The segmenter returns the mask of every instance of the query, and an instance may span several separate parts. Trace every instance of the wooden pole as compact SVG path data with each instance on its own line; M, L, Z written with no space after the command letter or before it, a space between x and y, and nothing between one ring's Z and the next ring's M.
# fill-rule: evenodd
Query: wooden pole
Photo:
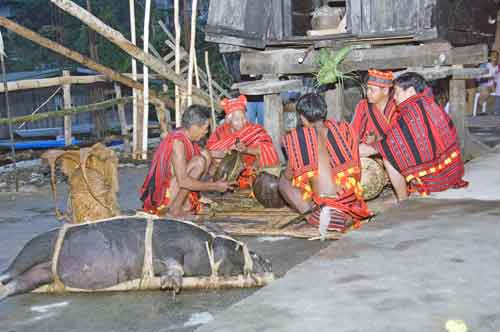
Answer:
M171 70L164 62L150 54L147 54L127 40L121 33L108 26L96 17L70 0L50 0L54 4L71 15L79 19L97 32L127 53L148 66L166 79L169 80L183 88L187 88L187 83L182 77ZM209 97L207 93L202 90L197 88L193 88L193 93L198 98L196 102L208 105L209 103Z
M174 0L174 17L175 39L175 73L180 76L180 47L181 31L179 19L179 0ZM175 127L181 127L181 119L182 115L181 104L180 88L176 83L175 88Z
M196 24L197 4L197 0L192 0L191 27L191 34L190 41L189 60L188 78L187 95L187 105L190 106L192 105L193 83L193 72L195 63L196 55L195 51L196 33Z
M149 109L149 70L147 66L143 63L143 72L144 78L143 83L144 87L143 92L143 122L142 145L142 159L145 160L147 159L148 135ZM144 25L144 31L143 50L147 55L149 52L149 26L150 22L151 0L146 0L145 4ZM161 122L161 118L157 120Z
M208 78L208 86L210 98L211 104L210 102L211 107L212 127L212 131L213 133L216 129L216 122L215 111L213 95L212 82L211 72L210 68L209 63L208 51L205 51L205 59L206 71Z
M110 78L111 80L119 82L126 86L137 89L142 91L143 87L140 83L135 81L130 78L96 62L85 56L77 52L67 48L40 35L15 23L7 18L0 16L0 25L17 34L43 47L47 48L80 64L103 74ZM150 91L150 97L157 99L161 99L161 101L166 103L167 107L173 108L175 103L165 96L159 96L156 92Z
M9 120L9 118L0 118L0 125L3 125L11 123L19 123L31 121L37 121L77 114L81 113L92 112L109 109L112 109L113 106L119 104L124 104L132 102L132 97L124 97L120 99L109 100L88 105L79 106L54 112L47 112L16 117Z
M124 149L126 153L130 153L130 145L128 133L128 129L126 117L124 104L118 104L117 106L119 122L120 122L121 134L123 138L124 142ZM115 92L115 98L117 99L121 99L122 97L122 93L121 86L117 83L114 84Z
M103 138L105 134L105 120L102 114L96 112L92 114L92 119L94 126L94 133L98 140ZM99 54L96 39L96 32L88 28L89 50L90 57L93 61L99 62ZM104 93L101 87L90 86L90 104L95 103L104 100ZM87 9L91 14L92 10L91 0L86 0L86 5Z
M451 116L459 138L461 148L463 150L465 143L465 136L466 132L465 127L466 101L466 87L465 80L458 80L452 78L450 81L450 104Z
M19 179L17 169L16 153L15 149L13 131L11 119L11 115L9 99L7 82L6 73L5 61L4 57L6 56L3 39L3 37L0 30L0 58L2 73L2 78L4 87L5 95L5 103L7 114L7 118L9 121L9 136L13 161L13 167L15 179L15 189L17 193L19 190Z
M133 89L133 95L134 99L133 102L133 134L132 153L133 157L137 156L139 150L138 145L138 134L137 130L138 126L138 109L137 105L138 99L138 93L137 89ZM131 39L132 44L136 46L136 39L135 16L135 0L129 0L130 19ZM137 82L137 62L135 58L131 56L132 66L132 79Z
M271 137L282 162L284 159L280 144L283 131L282 126L283 107L281 98L280 94L269 94L264 96L264 127Z
M64 116L64 135L65 145L68 146L72 144L72 121L71 116L67 115L68 116ZM71 85L69 84L64 84L63 87L63 97L64 109L69 109L72 107L71 98ZM63 71L63 76L66 77L70 76L70 72L66 70Z

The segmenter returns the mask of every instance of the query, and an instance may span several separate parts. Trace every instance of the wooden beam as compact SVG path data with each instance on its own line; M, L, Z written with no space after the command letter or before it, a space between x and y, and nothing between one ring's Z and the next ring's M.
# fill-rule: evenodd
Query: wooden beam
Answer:
M0 118L0 125L11 123L20 123L25 122L45 120L51 118L63 117L69 115L74 115L79 113L92 112L109 109L110 111L114 105L120 104L124 104L132 102L133 97L125 97L120 99L115 99L88 105L79 106L71 108L61 110L28 115L16 117L10 120L10 122L8 118Z
M126 76L98 63L83 55L48 39L28 29L23 27L4 17L0 16L0 25L13 32L41 46L49 49L74 61L103 74L110 78L111 80L119 82L125 85L142 91L143 87L141 83L135 81ZM155 92L151 91L151 96L166 103L167 107L172 108L174 105L173 101L165 96L160 96Z
M65 145L68 146L72 144L72 120L70 115L65 115L64 118L64 135ZM71 85L69 84L64 84L63 87L63 97L64 109L69 109L72 107L71 96ZM70 72L66 70L63 71L63 76L68 77L70 74Z
M467 65L475 65L487 62L488 50L487 46L483 44L452 48L448 43L428 43L416 46L408 45L389 46L352 50L341 64L341 71L348 72L362 70L367 70L371 68L386 69L392 69L414 67L441 66L458 64ZM296 49L287 48L277 50L254 52L241 52L240 71L244 75L273 74L278 75L285 74L292 74L315 73L319 70L318 59L319 51L313 50L305 57L307 49Z
M465 139L466 131L465 125L466 103L466 85L464 80L459 80L451 79L450 82L450 90L449 94L450 102L451 117L456 128L460 143L461 148L463 149L465 145Z
M81 7L69 0L51 0L51 2L69 14L80 20L92 29L127 53L143 63L162 76L166 79L171 81L182 88L187 88L187 83L184 78L173 71L160 60L151 55L146 53L126 39L120 32L115 30L108 26L99 19ZM195 103L201 103L205 105L209 105L209 95L202 90L193 86L193 94L198 97Z
M291 91L300 90L303 86L302 80L285 80L283 81L275 79L262 79L262 80L243 82L233 84L232 89L238 89L241 94L250 95L256 95L277 94L281 92L287 91Z
M459 79L463 80L481 78L481 77L489 75L489 72L487 68L456 68L452 66L438 66L436 67L431 67L427 68L419 67L411 67L406 69L402 71L398 71L394 73L396 77L404 73L409 72L415 72L423 76L427 80L431 81L432 80L442 79L450 76L455 79Z

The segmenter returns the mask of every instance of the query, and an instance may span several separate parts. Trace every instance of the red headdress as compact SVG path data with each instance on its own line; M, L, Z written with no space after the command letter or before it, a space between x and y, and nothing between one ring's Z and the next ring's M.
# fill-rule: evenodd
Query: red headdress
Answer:
M389 88L393 86L393 82L394 78L393 72L389 71L383 72L385 71L380 71L371 69L373 70L368 70L368 79L367 84L372 85L383 88Z
M231 99L224 98L221 102L220 104L223 108L226 116L227 116L235 111L240 110L244 112L246 111L247 100L245 96L244 95L240 95L239 97Z

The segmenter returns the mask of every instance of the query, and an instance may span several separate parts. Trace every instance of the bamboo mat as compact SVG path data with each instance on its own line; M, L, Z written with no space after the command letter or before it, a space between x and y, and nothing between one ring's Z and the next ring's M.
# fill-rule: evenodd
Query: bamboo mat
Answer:
M291 225L281 229L278 227L297 217L298 213L288 207L281 208L277 209L273 208L264 208L256 199L251 196L251 192L247 191L240 191L238 192L222 194L211 193L204 196L213 202L209 208L204 208L200 213L201 219L214 223L233 236L284 236L314 240L319 238L318 228L303 222ZM394 205L395 197L391 190L386 188L380 196L376 199L368 202L369 207L375 214L379 214ZM336 240L342 237L344 233L330 232L327 237L328 240Z
M317 228L303 222L280 229L277 227L299 216L299 214L288 207L280 208L265 208L251 196L251 192L241 191L223 195L211 194L208 198L214 202L210 207L202 210L199 215L205 220L216 224L232 236L285 236L298 238L313 239L317 238L319 235ZM326 238L330 240L335 240L341 237L342 233L331 232Z

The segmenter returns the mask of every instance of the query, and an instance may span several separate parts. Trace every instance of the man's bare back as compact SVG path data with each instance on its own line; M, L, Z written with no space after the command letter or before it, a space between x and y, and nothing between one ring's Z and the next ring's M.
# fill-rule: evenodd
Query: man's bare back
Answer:
M337 194L338 188L334 181L332 177L332 170L327 149L327 139L328 129L322 124L316 127L318 135L318 171L319 175L313 178L311 181L312 188L316 195L321 196L334 196Z

